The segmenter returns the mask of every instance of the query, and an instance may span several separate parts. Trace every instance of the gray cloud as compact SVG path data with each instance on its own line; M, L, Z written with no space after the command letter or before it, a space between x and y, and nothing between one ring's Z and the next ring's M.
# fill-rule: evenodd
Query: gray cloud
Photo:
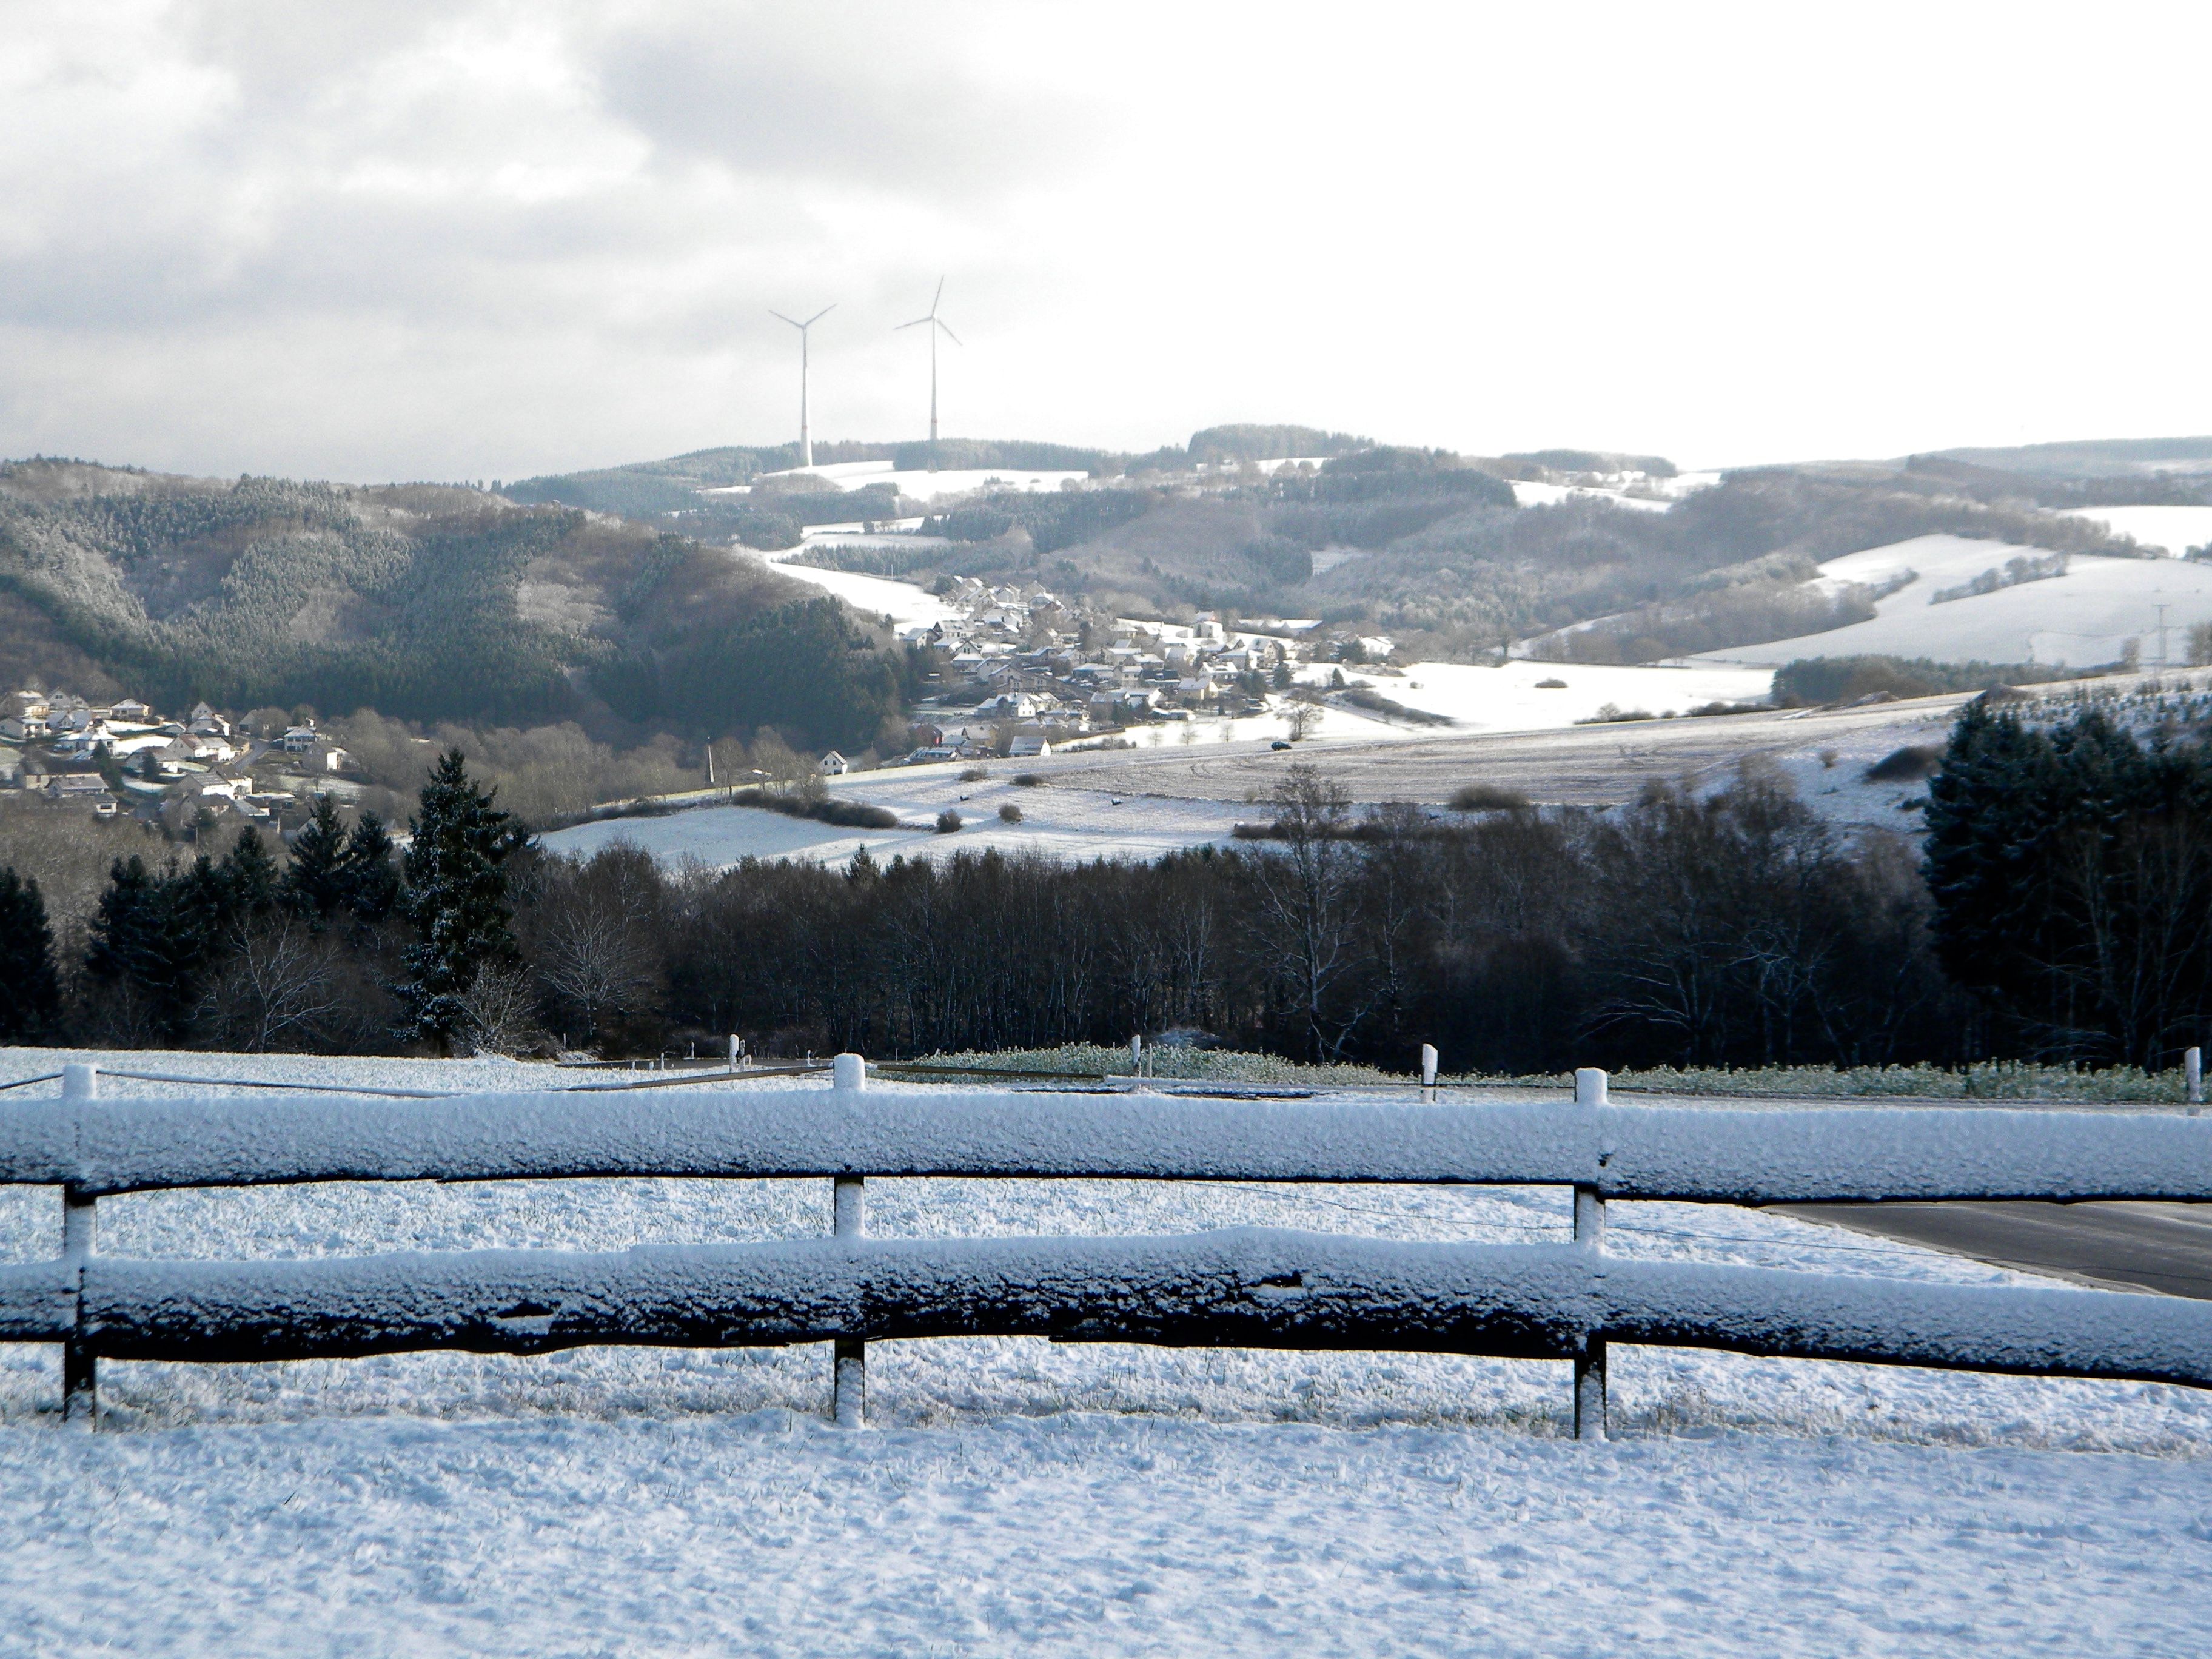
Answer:
M1029 179L1065 173L1083 158L1089 125L1063 102L979 77L966 62L967 36L955 14L928 7L879 4L798 9L748 6L737 16L684 8L609 31L594 57L607 110L652 140L665 158L711 161L736 172L953 199L994 197Z
M817 430L834 436L910 434L925 417L927 359L891 331L951 272L946 416L955 428L1146 445L1219 418L1291 418L1474 449L1583 441L1716 460L2189 426L2212 359L2196 320L2209 234L2143 158L2192 152L2202 19L2148 58L2122 38L2021 27L2002 40L1913 12L1915 53L1897 55L1882 25L1775 11L1754 31L1694 16L1594 24L1566 40L1540 12L1341 6L714 5L657 0L408 0L318 7L288 0L0 0L0 451L65 451L207 471L284 471L346 477L507 475L785 434L795 413L793 343L765 308L841 302L815 343ZM2061 223L2045 179L2098 179ZM2026 117L2027 86L2067 110L2063 126Z

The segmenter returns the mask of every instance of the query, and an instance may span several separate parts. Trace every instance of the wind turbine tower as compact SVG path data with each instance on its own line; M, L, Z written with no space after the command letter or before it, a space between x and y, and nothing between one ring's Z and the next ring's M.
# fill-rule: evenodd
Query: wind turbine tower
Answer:
M922 318L896 326L894 332L916 326L928 325L931 344L931 391L929 440L931 471L938 471L938 440L939 436L937 339L939 330L957 345L963 343L939 315L938 308L941 301L945 278L941 276L929 313Z
M800 470L811 470L812 465L808 406L809 354L809 331L813 325L835 308L835 302L803 322L772 310L769 313L799 331L802 345L801 402L799 434Z

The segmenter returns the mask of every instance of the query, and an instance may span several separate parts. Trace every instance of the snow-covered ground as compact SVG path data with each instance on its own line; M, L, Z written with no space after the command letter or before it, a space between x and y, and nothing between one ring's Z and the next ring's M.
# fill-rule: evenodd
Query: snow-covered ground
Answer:
M897 830L855 830L750 808L708 805L660 817L603 820L549 834L542 841L551 850L582 857L617 842L638 846L672 866L692 859L720 869L748 857L846 865L863 847L878 864L897 856L933 860L988 850L1076 861L1101 858L1149 860L1171 851L1207 844L1227 844L1236 822L1265 817L1264 809L1233 807L1221 803L1139 795L1121 796L1077 787L1023 787L1012 783L1024 762L989 762L988 781L960 782L963 765L932 765L854 775L839 781L836 793L895 811L907 827ZM962 814L963 828L939 835L933 827L939 811L949 809ZM1009 824L996 816L1004 803L1020 808L1023 821Z
M2158 663L2159 605L2165 605L2169 659L2182 661L2190 626L2212 619L2212 567L2179 561L2074 556L2066 575L1931 605L1931 592L1961 585L2014 557L2047 558L2040 549L1934 534L1829 561L1820 566L1822 581L1879 584L1910 570L1917 578L1878 601L1875 619L1822 633L1701 653L1694 662L1780 664L1799 658L1879 654L1956 661L2063 663L2081 665L2118 661L2130 641L2137 641L2146 666Z
M893 461L884 460L825 465L811 469L763 475L755 483L725 487L701 492L708 495L750 495L760 482L802 477L816 478L847 492L885 483L895 485L903 497L927 501L988 488L1026 491L1054 490L1070 482L1080 483L1090 477L1085 471L993 469L956 471L900 471Z
M1511 485L1517 507L1554 505L1571 498L1599 499L1631 510L1665 512L1673 505L1671 501L1629 495L1619 490L1515 480Z
M231 1366L103 1363L113 1433L74 1435L54 1422L59 1364L51 1347L0 1347L0 1650L269 1653L1610 1653L1644 1644L1675 1654L2197 1653L2212 1616L2212 1396L2161 1386L2040 1381L1616 1347L1611 1443L1565 1440L1566 1367L1441 1356L1261 1353L979 1340L873 1345L868 1432L826 1427L829 1357L818 1347L698 1352L592 1348L530 1358L450 1355ZM104 1199L100 1249L160 1257L299 1256L513 1245L588 1249L817 1235L829 1227L828 1182L604 1182L350 1186ZM869 1231L885 1236L1158 1233L1255 1223L1403 1238L1530 1241L1565 1237L1569 1206L1562 1191L914 1181L870 1182ZM1615 1204L1607 1243L1620 1255L1747 1263L1898 1279L1991 1283L2015 1276L1942 1255L1729 1207ZM568 1079L517 1064L165 1054L81 1056L196 1074L487 1089ZM35 1260L58 1249L59 1202L47 1188L0 1188L0 1256ZM55 1069L55 1050L0 1050L0 1080ZM179 1091L110 1080L107 1092Z
M609 819L546 834L548 848L581 857L618 842L636 845L671 865L693 859L719 869L749 857L847 864L863 846L880 863L896 855L935 859L989 849L1079 861L1103 857L1149 860L1172 850L1229 843L1236 823L1265 819L1265 806L1083 788L1080 773L1057 775L1044 789L1014 785L1030 763L1006 759L984 763L987 780L962 781L971 763L948 763L850 774L830 783L833 793L893 810L905 828L859 830L750 808L703 805L664 817ZM1583 666L1513 661L1498 668L1416 663L1401 677L1352 672L1348 678L1407 706L1445 714L1459 724L1447 728L1375 717L1335 705L1324 708L1310 735L1316 739L1396 743L1462 733L1544 731L1570 726L1608 703L1661 715L1716 701L1753 701L1767 695L1771 669ZM1139 752L1279 738L1287 728L1279 714L1143 726L1130 734ZM951 835L934 832L936 815L948 808L961 813L964 827ZM996 816L1006 803L1022 811L1022 822L1008 824ZM1308 682L1326 685L1330 669L1306 670ZM1564 689L1539 689L1545 679L1564 680ZM1816 786L1825 791L1837 781L1823 776Z
M2178 558L2191 548L2212 544L2212 506L2126 506L2063 509L2067 514L2104 523L2118 533L2128 535L2147 548L2155 548Z
M793 550L761 554L748 550L733 552L736 557L758 557L774 565L785 574L828 591L867 617L888 617L896 629L926 629L958 617L960 612L915 583L787 562Z
M1411 708L1450 718L1467 732L1516 732L1554 729L1590 718L1604 705L1658 714L1679 713L1714 702L1756 702L1769 695L1772 677L1771 669L1733 666L1623 666L1548 663L1515 658L1498 666L1422 662L1408 665L1403 678L1346 670L1349 678L1369 683L1376 693ZM1310 670L1304 678L1326 683L1329 669ZM1435 731L1409 732L1400 727L1401 735L1436 735Z

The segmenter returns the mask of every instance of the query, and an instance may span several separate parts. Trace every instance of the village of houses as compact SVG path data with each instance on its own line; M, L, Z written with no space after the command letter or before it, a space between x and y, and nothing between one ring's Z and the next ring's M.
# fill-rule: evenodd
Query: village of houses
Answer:
M182 718L166 718L135 696L101 704L65 693L22 690L7 695L0 720L0 785L60 802L80 804L96 817L134 816L160 824L173 836L189 836L226 822L275 821L354 770L346 751L319 733L313 720L260 717L262 725L233 721L202 701Z
M1388 639L1312 638L1312 623L1272 623L1280 633L1226 632L1217 615L1201 612L1188 624L1079 619L1043 587L994 586L957 577L944 620L898 630L926 653L923 690L914 712L913 749L892 765L1047 755L1072 747L1114 747L1133 742L1133 727L1196 734L1193 722L1279 716L1287 737L1301 736L1319 693L1293 681L1302 664L1316 659L1371 662L1390 650ZM136 817L181 840L242 821L289 827L319 793L352 793L361 777L349 754L307 720L264 713L234 719L202 701L180 717L167 717L136 696L100 703L64 692L23 690L7 694L0 720L0 787L82 808L97 817ZM821 773L842 775L852 763L833 750L816 763Z
M1289 736L1299 736L1318 693L1296 683L1302 665L1316 660L1376 664L1393 648L1388 638L1322 637L1313 622L1268 623L1266 632L1225 629L1217 613L1200 612L1188 625L1118 619L1105 624L1080 619L1042 586L991 586L960 576L943 597L956 617L899 630L929 652L909 764L997 757L1022 758L1073 747L1106 747L1129 741L1129 729L1280 714ZM841 757L824 757L828 770L842 770Z

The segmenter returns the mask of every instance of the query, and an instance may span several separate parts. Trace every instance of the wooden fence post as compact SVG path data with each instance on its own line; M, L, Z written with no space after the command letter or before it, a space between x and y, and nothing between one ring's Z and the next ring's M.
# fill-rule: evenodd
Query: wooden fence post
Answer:
M866 1341L860 1337L839 1337L834 1340L833 1415L838 1427L857 1429L866 1426ZM842 1176L833 1178L833 1237L858 1239L864 1232L865 1177L858 1176ZM842 1052L833 1060L833 1088L842 1091L860 1091L866 1088L866 1066L863 1055Z
M1438 1059L1437 1052L1432 1044L1424 1043L1419 1049L1424 1102L1433 1102L1437 1076Z
M64 1345L64 1422L92 1430L97 1428L98 1407L96 1358L90 1348L83 1308L84 1271L94 1243L97 1199L72 1184L64 1185L62 1255L65 1266L74 1272L77 1303L75 1333ZM64 1067L63 1094L65 1099L82 1101L98 1097L97 1067L88 1064L71 1063Z
M1601 1440L1607 1437L1607 1356L1605 1339L1595 1335L1587 1337L1584 1350L1574 1361L1574 1435L1577 1440ZM1595 1185L1578 1183L1573 1188L1573 1241L1595 1254L1602 1253L1607 1202ZM1575 1099L1577 1108L1601 1108L1607 1103L1607 1073L1601 1069L1583 1068L1575 1073Z

